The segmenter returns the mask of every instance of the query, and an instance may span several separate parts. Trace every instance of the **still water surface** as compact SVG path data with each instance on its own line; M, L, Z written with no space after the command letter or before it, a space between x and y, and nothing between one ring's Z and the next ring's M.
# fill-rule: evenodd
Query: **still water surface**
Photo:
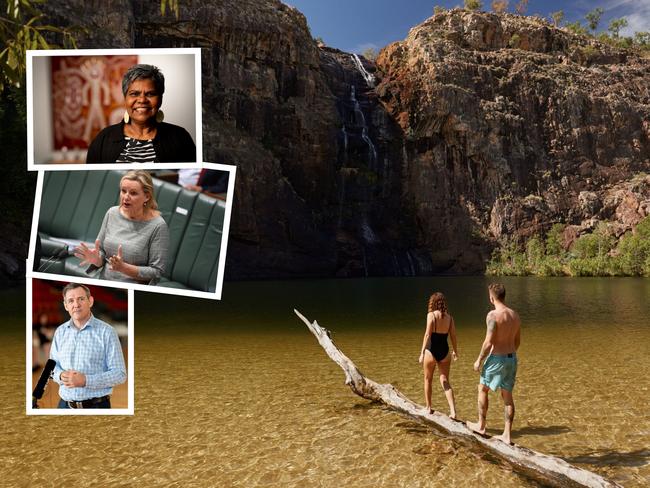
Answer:
M342 486L418 487L423 486L537 486L494 461L387 409L358 398L343 384L344 376L292 311L293 307L332 331L335 342L370 379L393 384L413 400L423 402L421 372L417 359L422 338L428 294L437 289L446 294L457 325L460 359L452 365L451 376L461 418L475 418L477 374L471 370L485 333L484 317L489 308L485 279L464 277L236 283L225 283L222 302L136 293L135 354L135 417L88 418L24 417L24 320L17 305L4 332L0 389L3 439L0 450L10 486L73 486L95 481L101 486ZM509 304L518 310L523 320L518 382L514 392L517 410L513 435L516 442L596 472L626 486L638 487L650 485L650 422L648 376L650 372L650 280L636 279L505 278ZM488 419L491 434L503 427L501 401L492 393ZM434 408L446 412L445 398L434 383ZM17 298L4 292L3 303Z

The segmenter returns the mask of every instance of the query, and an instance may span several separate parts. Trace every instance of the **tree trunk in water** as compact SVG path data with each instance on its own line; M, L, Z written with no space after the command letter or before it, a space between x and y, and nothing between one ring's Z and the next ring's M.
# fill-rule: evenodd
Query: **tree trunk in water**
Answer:
M561 487L572 486L582 486L598 488L621 486L592 472L573 466L559 458L543 454L515 444L509 445L487 435L483 436L469 429L464 422L454 421L446 415L436 412L429 414L424 407L410 400L390 384L380 384L364 376L355 365L334 343L328 330L323 328L315 321L311 324L298 310L293 311L308 327L330 358L342 368L345 374L345 383L358 395L369 400L380 402L393 409L460 441L488 452L500 460L509 464L517 472L548 485Z

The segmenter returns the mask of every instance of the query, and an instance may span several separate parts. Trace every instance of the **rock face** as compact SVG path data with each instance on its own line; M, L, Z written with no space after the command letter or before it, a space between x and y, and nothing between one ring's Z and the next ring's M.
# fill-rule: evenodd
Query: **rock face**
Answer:
M161 16L158 2L122 2L120 11L98 2L95 9L80 9L80 0L68 0L44 7L58 25L77 23L90 28L78 47L202 47L204 160L238 165L226 274L230 278L402 275L481 272L496 242L506 236L527 236L560 221L579 226L593 218L615 219L628 228L650 211L648 184L631 184L634 174L650 169L650 62L564 32L536 19L453 10L433 17L411 30L406 40L386 47L374 64L330 48L316 46L302 13L276 0L223 0L218 2L181 4L179 17Z
M114 43L106 42L104 32L111 6L100 5L78 21L66 13L78 8L79 0L67 0L63 5L47 6L58 21L67 16L67 25L74 21L90 28L88 37L81 39L80 47L202 47L203 122L204 160L237 165L238 170L226 270L227 277L252 278L333 275L336 267L336 238L329 225L336 192L336 139L340 125L334 98L327 87L319 66L320 54L302 13L278 1L234 0L197 3L180 2L179 16L161 16L159 2L132 1L124 4L117 24Z
M377 89L379 99L403 130L407 147L404 206L413 210L422 226L422 237L436 262L436 249L454 250L454 270L477 271L491 243L507 237L526 237L547 229L557 221L579 226L594 219L613 219L628 229L646 215L650 196L646 184L626 184L635 174L650 169L650 61L553 28L541 19L471 12L457 9L434 16L410 31L406 40L386 47L376 63L382 80Z

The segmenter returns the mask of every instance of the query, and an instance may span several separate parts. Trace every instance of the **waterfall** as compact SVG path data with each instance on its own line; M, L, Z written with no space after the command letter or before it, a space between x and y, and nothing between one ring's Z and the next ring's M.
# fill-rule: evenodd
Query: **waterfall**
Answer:
M387 157L385 155L383 162L383 174L382 195L385 197L390 196L390 189L391 191L390 183L390 179L389 162Z
M351 56L355 66L359 71L369 87L374 88L375 86L375 77L366 70L357 54L352 54Z
M407 250L406 255L409 263L410 271L410 276L415 276L416 274L415 268L412 257L409 250L408 252Z
M361 110L360 105L356 97L356 90L354 85L351 85L350 99L353 103L355 116L355 124L362 126L362 133L361 135L362 139L368 146L368 156L370 169L374 169L375 163L377 159L377 153L374 145L368 135L368 129L363 111Z
M346 174L342 169L339 174L340 174L341 185L341 189L339 197L340 198L339 205L337 228L337 230L341 228L343 220L343 212L345 196Z
M367 277L368 277L367 261L366 255L365 246L362 246L362 254L363 260L364 276Z
M399 263L394 249L391 248L391 254L393 262L393 268L394 276L402 276L402 275Z
M375 244L380 242L380 240L370 226L367 216L364 216L361 222L361 228L362 236L364 240L367 244Z

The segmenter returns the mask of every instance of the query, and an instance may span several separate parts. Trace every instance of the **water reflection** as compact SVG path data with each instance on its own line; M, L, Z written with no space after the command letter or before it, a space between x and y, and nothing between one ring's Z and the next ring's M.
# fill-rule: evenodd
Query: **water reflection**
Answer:
M55 473L46 481L62 485L81 485L99 481L102 486L207 486L413 486L536 486L482 455L348 391L340 368L330 360L292 311L294 307L331 330L340 348L373 380L396 384L408 397L422 403L421 369L417 362L428 296L434 289L446 293L458 326L460 358L450 370L461 418L475 417L477 376L471 368L484 334L488 279L477 277L226 283L222 302L137 293L135 303L135 416L131 418L37 419L24 417L24 305L16 295L0 295L10 312L1 337L5 352L0 361L1 428L0 458L8 460L5 481L9 486L48 485L41 473ZM650 372L649 279L570 279L506 278L507 300L523 317L520 373L515 391L517 407L513 436L516 443L550 454L633 487L650 485L648 382ZM490 433L502 429L502 406L493 394L488 415ZM434 395L434 409L446 409L443 395ZM73 466L66 463L72 455L79 462Z

